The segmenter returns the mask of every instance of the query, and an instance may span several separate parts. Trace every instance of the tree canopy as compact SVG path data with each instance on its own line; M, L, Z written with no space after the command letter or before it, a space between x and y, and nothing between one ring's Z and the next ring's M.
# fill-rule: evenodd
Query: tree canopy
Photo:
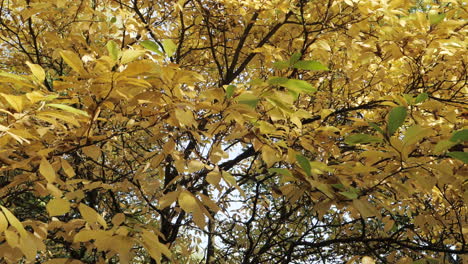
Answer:
M347 263L464 263L467 251L468 162L467 145L468 5L464 0L324 0L8 0L0 0L0 263Z

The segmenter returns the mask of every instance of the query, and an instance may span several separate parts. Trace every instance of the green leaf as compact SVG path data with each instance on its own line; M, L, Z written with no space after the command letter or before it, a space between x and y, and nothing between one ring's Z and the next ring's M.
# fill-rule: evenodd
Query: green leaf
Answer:
M280 175L288 176L292 177L292 176L291 172L287 169L283 168L272 168L268 169L268 172L273 173L282 174Z
M54 107L68 112L80 115L89 116L88 113L82 110L77 109L67 105L61 104L47 104L46 106Z
M231 98L234 93L236 86L234 85L229 85L225 87L226 93L226 98L229 98L227 99Z
M375 123L371 122L369 122L369 126L373 128L377 131L383 135L385 135L384 131Z
M296 79L289 79L286 83L282 84L281 85L297 93L303 92L306 93L313 93L317 91L317 89L313 87L312 86L311 84L305 81Z
M417 125L413 125L406 130L405 135L403 140L404 144L410 145L418 142L423 138L428 135L431 131L431 129L420 127L422 126Z
M295 64L297 62L298 62L302 55L301 53L296 53L292 54L292 55L289 61L289 65L291 66Z
M357 199L358 197L358 193L351 191L346 191L342 192L338 192L342 195L350 199Z
M422 93L418 95L415 99L414 103L416 104L421 103L428 99L429 97L427 93Z
M468 152L449 152L446 154L450 157L460 160L465 163L468 163Z
M403 94L403 97L409 105L412 105L413 103L413 99L412 95L408 94Z
M298 163L308 176L311 176L311 167L310 162L307 158L302 155L298 154L297 156L296 154L296 159Z
M366 134L354 134L349 136L343 141L347 144L350 145L361 144L370 143L374 143L381 142L382 140L382 139L377 137Z
M274 68L281 70L285 69L289 67L289 62L285 61L277 61L279 62L274 62L273 65Z
M115 23L117 21L116 17L112 17L110 20L110 23Z
M244 93L237 97L237 101L242 104L245 104L253 108L255 108L257 105L259 100L258 97L252 94L248 93Z
M391 110L389 115L387 128L387 132L389 136L392 136L404 122L407 114L407 108L403 106L399 106L401 107L396 107Z
M459 143L463 142L468 141L468 129L464 129L459 131L454 132L454 133L450 139L450 141Z
M145 40L145 41L140 42L140 45L150 51L154 52L159 55L163 55L162 51L160 50L160 46L154 42L149 40Z
M335 188L340 190L344 190L345 188L343 184L331 184L331 186Z
M177 49L177 45L170 39L164 39L162 43L164 50L167 55L167 56L172 57L175 53Z
M268 79L268 83L271 85L278 85L282 86L283 84L287 83L289 79L284 77L272 77Z
M118 45L115 41L111 40L106 44L106 47L110 56L115 60L118 60L120 52L120 49Z
M439 154L447 150L453 146L454 146L458 143L448 140L442 140L438 142L434 148L434 154Z
M434 13L431 14L430 12L429 16L429 20L431 25L434 25L440 23L444 19L446 15L444 13L440 14Z
M318 61L298 61L292 66L295 68L305 70L325 71L327 71L330 69Z

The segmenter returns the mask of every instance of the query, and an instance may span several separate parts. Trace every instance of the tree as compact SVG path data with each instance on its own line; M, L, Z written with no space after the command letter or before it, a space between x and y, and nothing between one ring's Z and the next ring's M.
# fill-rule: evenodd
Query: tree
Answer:
M0 259L6 263L370 263L464 263L467 251L467 159L466 147L467 89L467 6L463 1L333 0L323 1L295 0L283 1L167 0L2 0L0 8L1 69L0 76Z

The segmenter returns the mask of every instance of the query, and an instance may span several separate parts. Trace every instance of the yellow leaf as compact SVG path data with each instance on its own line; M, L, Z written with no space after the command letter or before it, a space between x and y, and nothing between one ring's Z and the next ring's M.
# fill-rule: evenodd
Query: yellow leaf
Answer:
M114 226L118 226L122 224L125 220L125 215L121 213L119 213L115 215L112 219L112 223Z
M206 177L206 181L211 184L215 186L218 186L221 179L221 173L218 171L212 171L208 173Z
M185 190L180 193L178 200L180 206L185 212L194 214L193 215L193 220L200 228L204 228L205 224L205 219L199 204L198 203L197 199L189 192Z
M176 201L179 195L179 191L174 191L166 194L159 199L159 207L161 210L169 206Z
M94 146L89 146L85 147L82 149L84 154L89 157L93 159L94 160L98 160L98 159L101 155L101 150L98 146L92 145Z
M355 199L353 202L354 207L357 209L363 218L367 218L369 217L376 216L377 214L376 209L366 201L365 200L361 200Z
M115 242L111 245L113 250L115 250L119 255L119 263L126 264L130 263L130 255L131 249L133 245L133 240L127 237L119 236L115 236L113 237L114 241Z
M95 211L95 210L88 206L82 203L81 203L78 208L84 220L90 224L97 222L98 223L105 228L107 228L107 224L102 216Z
M187 126L193 126L195 123L195 121L191 112L182 109L176 108L175 111L175 115L180 124Z
M37 248L33 238L32 237L31 238L32 234L30 234L26 237L24 237L22 236L19 241L19 247L20 249L23 253L28 261L32 261L35 259L37 252Z
M201 161L195 160L191 160L188 164L188 172L190 173L194 172L199 171L204 168L205 168L205 166Z
M124 51L121 58L121 62L122 64L126 64L133 61L142 55L146 53L145 52L144 50L133 50L129 49Z
M220 209L218 205L212 200L207 196L202 194L199 194L201 198L204 205L208 206L209 209L214 212L218 212Z
M44 70L41 66L37 64L33 64L29 62L26 62L27 65L30 69L32 73L41 83L44 82L46 75Z
M49 192L49 193L53 195L54 197L59 198L63 196L63 192L56 186L54 184L48 183L47 182L46 188Z
M61 198L56 198L51 200L50 200L46 207L47 210L50 216L55 216L62 215L69 212L70 210L70 205L69 201L66 200Z
M39 169L39 171L46 179L49 183L54 182L55 182L56 178L55 170L54 169L50 163L44 158L41 161Z
M391 220L389 220L385 223L384 230L385 232L389 232L393 227L395 222L394 221L390 219Z
M267 165L267 167L270 167L277 161L276 152L274 149L267 145L264 145L262 148L262 158L265 162Z
M80 127L80 125L76 118L73 116L62 113L49 111L45 111L38 113L37 117L40 118L43 116L48 116L53 117L57 119L62 120L71 124L75 125L76 127Z
M171 253L165 245L159 242L159 240L158 236L151 232L147 230L143 230L142 235L143 240L145 244L149 246L151 249L160 253L164 254L166 257L171 258Z
M191 213L195 211L199 210L199 207L195 197L189 192L187 191L182 191L179 195L178 200L179 204L183 210L187 212L187 213Z
M44 264L81 264L84 263L78 260L75 260L68 258L54 258L56 259L51 259L43 263Z
M96 238L96 236L97 234L95 230L81 230L81 231L77 233L74 237L73 241L76 243L77 242L86 242Z
M375 262L371 257L365 256L362 258L362 264L375 264Z
M15 232L10 230L6 230L4 233L7 242L10 246L10 247L14 248L19 246L19 237L17 233Z
M67 176L71 178L75 176L75 173L72 167L65 159L61 159L61 165L63 170Z
M61 104L47 104L46 106L54 107L71 113L81 115L88 117L89 116L87 112L67 105Z
M1 211L0 213L0 233L4 232L7 228L8 226L8 222L3 213Z
M80 74L86 74L86 70L85 70L82 62L78 55L71 51L69 51L63 50L65 51L61 51L60 54L64 61L74 70Z
M0 206L7 219L11 226L13 226L19 232L21 236L27 236L27 233L20 221L6 208L4 206Z
M22 112L24 105L24 100L23 96L18 96L1 93L0 94L10 105L14 110L18 112Z

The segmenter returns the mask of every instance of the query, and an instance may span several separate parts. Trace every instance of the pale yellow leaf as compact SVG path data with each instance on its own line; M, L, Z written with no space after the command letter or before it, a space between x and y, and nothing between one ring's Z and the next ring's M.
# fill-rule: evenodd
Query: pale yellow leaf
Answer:
M36 64L33 64L29 62L26 62L27 65L30 69L32 73L41 83L45 81L46 75L44 70L40 65Z
M193 219L196 225L197 224L200 228L204 228L205 224L205 219L199 204L198 203L197 199L189 192L185 190L180 193L178 200L180 206L185 212L194 214L193 215Z
M19 246L19 237L17 233L13 231L9 230L7 230L4 232L5 238L10 247L14 248Z
M16 112L22 112L22 111L24 107L24 100L23 96L10 95L8 94L0 93L0 94Z
M205 166L201 161L195 160L191 160L188 164L188 172L191 173L198 171L199 171L204 168L205 168Z
M70 210L70 205L69 201L66 200L61 198L56 198L51 200L50 200L46 207L47 210L50 216L55 216L62 215L69 212Z
M82 62L79 56L73 52L64 50L65 51L61 51L60 54L63 59L72 69L81 74L86 74L86 70L85 70Z
M143 50L133 50L129 49L124 51L121 58L121 62L122 64L126 64L133 61L144 54L145 54L145 51Z
M375 262L371 257L365 256L362 258L362 264L375 264Z
M42 111L37 114L37 117L40 118L43 116L48 116L53 117L60 120L67 122L76 126L76 127L80 127L80 125L76 118L76 117L73 116L68 114L50 111Z
M81 115L88 117L89 117L89 114L85 111L78 109L75 108L68 105L62 104L48 104L45 106L48 106L60 109L74 114Z
M8 222L3 213L1 211L0 213L0 233L4 232L7 228L8 226Z

